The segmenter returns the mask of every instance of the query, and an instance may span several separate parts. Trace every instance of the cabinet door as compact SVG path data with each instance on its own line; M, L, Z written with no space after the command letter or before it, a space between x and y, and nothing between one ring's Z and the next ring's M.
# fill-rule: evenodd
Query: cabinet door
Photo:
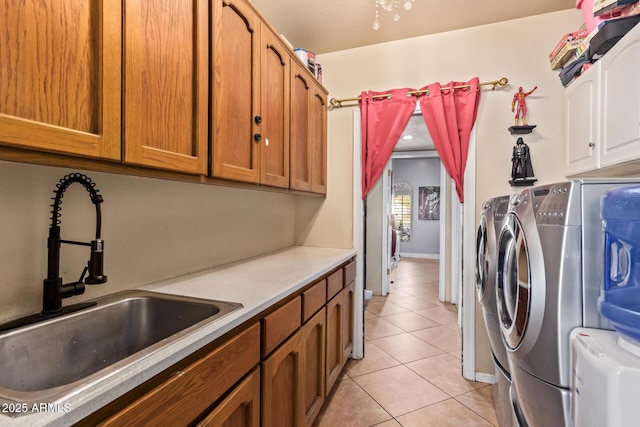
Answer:
M301 332L298 331L264 361L262 367L263 376L262 387L262 418L263 426L282 427L294 427L303 425L304 416L301 396L302 386L301 351Z
M342 347L343 351L342 364L344 366L351 355L353 347L353 339L354 335L353 331L354 325L354 296L355 282L353 281L343 289L344 299L343 318L342 325L342 334L343 338Z
M22 0L12 2L0 1L0 21L5 23L0 33L0 136L0 143L49 151L116 160L120 160L121 64L122 9L120 0L105 0L100 2L84 1L52 0L45 2L38 0Z
M327 152L327 95L320 88L315 81L313 82L312 97L310 102L309 143L311 174L311 191L322 194L326 194L326 174Z
M344 306L344 289L327 303L326 310L327 324L326 357L326 393L330 392L342 369L343 365L343 329L342 322Z
M198 174L207 174L208 156L208 0L176 0L160 4L141 0L124 0L125 29L124 92L124 162Z
M296 60L292 60L291 87L291 153L290 155L291 167L290 187L297 190L312 191L311 163L309 145L309 127L311 91L311 77Z
M214 0L212 62L213 81L212 94L213 105L212 166L212 176L248 182L259 182L259 163L258 154L259 144L256 137L260 132L260 124L256 118L259 114L257 102L259 98L260 70L260 21L256 13L242 0Z
M565 93L565 125L566 129L565 140L565 170L566 176L597 169L599 165L598 116L599 112L598 79L600 61L594 65L568 87Z
M601 167L608 166L622 163L640 158L640 80L637 73L640 68L640 27L635 27L600 60L602 69L601 87L602 92L601 159Z
M289 54L278 38L270 29L263 25L262 30L261 70L262 74L261 87L261 114L262 122L261 126L260 157L260 182L267 185L287 188L289 184L289 144L290 62Z
M310 319L301 329L302 337L302 372L303 380L301 397L305 416L305 426L311 427L321 408L325 399L325 352L326 330L326 310L323 308Z
M251 374L238 385L234 389L231 393L210 412L201 422L196 425L199 427L260 427L260 370L258 366Z

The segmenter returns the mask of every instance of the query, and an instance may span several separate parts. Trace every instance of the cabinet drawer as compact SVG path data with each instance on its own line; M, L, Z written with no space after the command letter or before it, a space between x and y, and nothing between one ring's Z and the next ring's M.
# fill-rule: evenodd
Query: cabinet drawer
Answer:
M356 272L356 263L357 262L353 261L351 263L347 264L344 268L344 285L347 286L353 281L355 280Z
M282 343L288 337L301 326L301 297L298 296L262 319L263 337L263 356L267 355Z
M327 301L334 297L344 286L344 276L343 269L339 269L330 275L327 279Z
M327 280L323 279L302 294L303 319L303 323L305 322L326 303Z
M200 415L252 368L260 362L259 346L260 330L258 323L228 341L182 371L177 371L167 380L149 393L132 403L101 424L105 426L134 425L187 425Z

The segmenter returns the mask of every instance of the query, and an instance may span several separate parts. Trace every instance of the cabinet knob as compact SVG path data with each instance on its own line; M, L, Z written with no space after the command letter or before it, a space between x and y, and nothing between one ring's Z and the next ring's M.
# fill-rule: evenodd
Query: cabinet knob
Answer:
M258 142L262 139L262 137L260 133L255 133L254 135L254 139L257 143Z
M269 146L269 139L267 138L265 138L265 146Z
M591 148L595 148L595 146L596 144L592 142L591 142L587 145Z
M261 124L262 121L262 117L260 115L256 115L254 119L256 124Z

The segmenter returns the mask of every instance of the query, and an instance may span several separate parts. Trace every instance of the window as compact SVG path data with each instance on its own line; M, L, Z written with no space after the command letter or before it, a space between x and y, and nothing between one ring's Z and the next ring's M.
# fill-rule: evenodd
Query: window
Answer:
M393 210L395 226L400 242L409 242L411 237L412 211L412 188L408 182L404 181L394 184L393 205Z

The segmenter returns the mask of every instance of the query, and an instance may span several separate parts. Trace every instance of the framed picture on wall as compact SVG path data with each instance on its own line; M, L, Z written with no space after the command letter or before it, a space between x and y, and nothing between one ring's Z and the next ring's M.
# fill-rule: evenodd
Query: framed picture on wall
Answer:
M419 187L419 194L418 217L419 220L440 220L440 186L427 186L425 187Z

